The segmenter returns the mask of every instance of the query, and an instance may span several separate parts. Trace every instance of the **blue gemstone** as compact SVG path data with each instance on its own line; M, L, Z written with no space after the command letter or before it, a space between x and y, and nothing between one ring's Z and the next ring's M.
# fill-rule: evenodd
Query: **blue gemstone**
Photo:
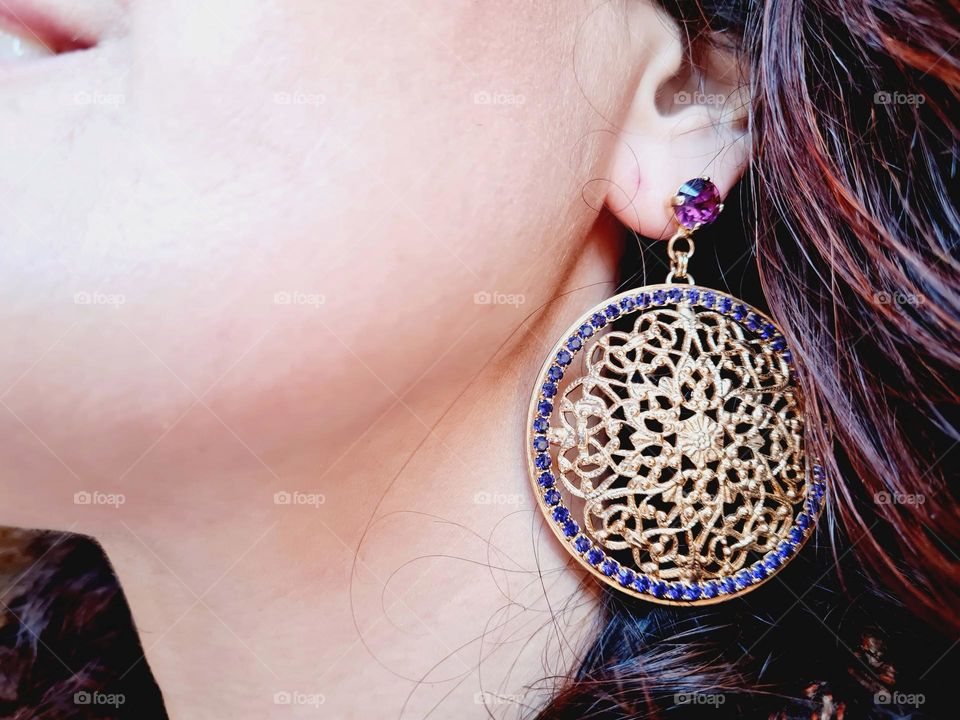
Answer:
M768 339L772 337L776 333L776 329L773 325L769 323L764 323L761 333L761 337L764 339Z
M785 350L782 354L784 361L788 363L792 363L793 359L791 350Z
M719 300L718 309L721 313L725 313L729 312L732 306L732 299L724 297Z
M563 526L563 531L565 536L569 538L576 536L579 532L579 527L577 523L572 519L568 519Z
M653 299L654 303L658 305L662 305L666 303L667 297L666 292L662 290L658 290L653 293Z
M627 568L620 568L618 575L618 580L622 587L630 587L633 583L636 577L634 572Z
M614 560L607 558L609 559L605 560L601 566L601 571L606 576L610 577L617 573L619 566Z
M602 561L604 557L604 553L598 548L594 547L587 552L586 558L588 562L592 565L596 565Z
M612 320L616 318L620 315L619 309L615 305L611 304L605 308L604 313L608 320Z
M704 584L703 589L703 596L708 599L712 599L718 595L720 591L720 586L718 582L711 580Z
M570 350L575 352L581 349L583 344L581 339L576 336L569 338L566 344Z
M635 579L633 584L635 589L639 592L645 592L649 590L651 585L649 578L647 576L638 574Z
M658 580L652 583L650 587L650 593L658 598L663 598L667 591L667 584L663 581Z
M811 520L810 516L806 513L802 513L796 518L796 523L799 528L804 531L810 526Z
M538 433L544 433L548 430L549 426L548 422L545 418L541 417L537 417L533 423L533 430Z
M768 572L766 566L761 562L757 562L751 567L750 572L751 576L755 582L763 579L767 577Z
M572 359L571 353L566 350L560 350L557 354L556 361L559 365L563 366L567 366L571 363Z
M560 380L563 376L564 372L560 366L556 365L552 365L548 370L547 375L548 379L555 382Z
M740 321L745 317L748 311L744 305L739 304L734 307L732 315L735 320Z
M678 600L682 598L683 592L683 586L679 583L671 583L667 589L667 597L672 600Z
M678 288L673 288L668 291L668 296L671 301L676 303L682 301L682 290Z
M557 384L550 382L545 382L541 389L542 394L547 398L551 398L555 396L557 392Z
M820 482L815 482L811 488L811 495L819 500L823 499L825 492L825 485Z
M747 316L746 325L750 330L755 331L759 330L761 325L761 320L755 313L751 313Z
M561 501L561 497L559 492L555 489L549 489L544 495L544 500L548 505L553 506L557 505Z
M806 511L811 515L815 515L819 512L820 508L820 503L818 498L814 497L810 497L807 501L805 505Z
M543 470L550 468L552 461L548 454L540 454L536 456L535 465L538 469Z
M537 407L538 409L538 413L542 416L547 416L551 414L553 410L553 405L548 401L544 400L539 402Z
M606 318L603 314L599 313L592 314L591 321L592 325L596 328L600 328L606 325Z
M578 332L581 338L585 339L591 337L594 333L594 329L592 325L588 323L581 326Z
M715 292L709 291L704 294L703 303L704 307L712 308L716 301L716 297Z
M793 542L786 541L782 541L778 546L776 553L782 562L784 561L794 552L795 546Z
M786 347L786 340L781 336L777 336L771 343L771 347L773 350L778 352L784 350Z
M577 552L582 553L586 552L591 546L591 542L585 536L581 536L576 538L574 542L574 546Z
M742 589L748 586L753 582L753 578L748 570L744 569L736 574L733 579L736 589Z
M763 561L764 565L769 572L773 572L776 568L780 566L781 560L778 555L774 552L770 552L765 556Z
M720 582L720 588L724 594L729 594L733 593L736 589L736 584L735 580L731 577L725 577Z
M700 298L700 294L699 290L695 289L689 289L686 294L687 296L687 300L691 303L697 303Z
M802 540L803 536L803 531L798 527L793 527L788 536L790 541L794 543L798 543Z
M554 486L556 477L550 472L544 472L539 475L538 479L538 483L541 487L545 488L549 488Z
M690 601L694 601L700 598L702 590L699 584L695 584L684 587L683 592L683 599Z
M813 465L813 475L815 479L820 480L825 479L825 472L822 467L818 465Z
M620 300L619 304L620 308L623 312L629 312L634 309L636 304L634 299L628 296Z
M569 517L569 510L565 507L561 505L556 507L553 512L553 517L556 522L562 523L566 521Z
M541 435L537 435L534 439L532 444L534 449L539 452L547 451L549 444L545 436Z
M644 307L649 306L651 302L651 297L650 293L643 293L637 296L637 301L639 306Z

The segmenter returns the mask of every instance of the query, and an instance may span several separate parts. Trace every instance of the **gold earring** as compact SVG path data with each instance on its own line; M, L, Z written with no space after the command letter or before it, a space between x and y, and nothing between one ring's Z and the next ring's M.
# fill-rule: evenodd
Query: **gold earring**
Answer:
M770 318L729 294L695 284L687 266L694 253L693 232L716 219L723 207L716 186L705 177L684 182L672 202L679 229L667 245L671 269L664 283L623 292L584 313L554 346L541 371L531 401L527 434L529 471L538 504L557 537L584 568L606 584L633 597L665 604L702 604L722 601L755 589L785 566L810 536L823 505L825 486L822 468L807 463L804 447L803 400L785 338Z

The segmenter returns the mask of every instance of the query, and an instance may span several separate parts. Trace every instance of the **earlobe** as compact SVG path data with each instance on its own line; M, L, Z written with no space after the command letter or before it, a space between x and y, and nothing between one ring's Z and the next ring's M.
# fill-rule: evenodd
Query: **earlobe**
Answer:
M749 156L749 137L744 121L749 100L744 90L747 86L732 51L714 47L706 51L700 63L694 68L684 62L684 47L675 24L668 29L663 23L673 23L665 19L656 23L647 23L632 34L643 48L637 52L637 61L644 64L633 77L635 84L628 107L624 109L618 139L611 151L608 179L607 207L625 226L648 238L667 238L675 228L670 201L681 183L691 177L710 176L724 197L744 172Z

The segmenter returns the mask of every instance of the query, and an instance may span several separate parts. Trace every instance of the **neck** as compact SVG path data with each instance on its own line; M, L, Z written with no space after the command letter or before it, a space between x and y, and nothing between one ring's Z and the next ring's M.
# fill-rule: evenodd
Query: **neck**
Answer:
M315 715L318 706L332 717L374 717L385 708L405 708L403 716L474 716L503 715L541 700L523 688L569 672L590 626L597 598L585 590L534 507L526 471L523 442L529 391L551 343L578 314L610 292L610 257L601 250L578 260L559 299L522 321L532 307L516 312L515 330L489 363L460 383L435 384L428 377L394 400L371 426L308 452L287 453L282 463L258 459L251 470L226 473L190 468L194 481L158 476L147 485L149 513L124 512L123 520L96 533L116 568L140 630L147 659L166 698L171 717L262 717L275 715L277 702L291 701L291 717ZM242 455L245 446L234 438L232 451Z

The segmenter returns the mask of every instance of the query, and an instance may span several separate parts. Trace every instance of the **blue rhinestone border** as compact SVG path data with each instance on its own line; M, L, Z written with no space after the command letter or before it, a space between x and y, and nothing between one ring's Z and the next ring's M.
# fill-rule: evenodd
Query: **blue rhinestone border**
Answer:
M683 304L700 307L729 316L745 330L760 339L792 369L793 359L785 339L774 324L759 311L723 292L699 286L681 286L673 284L649 287L615 296L604 307L591 310L574 328L573 334L559 344L560 349L548 360L540 374L540 388L532 403L533 422L528 430L535 488L541 509L557 535L583 564L614 588L645 599L663 603L689 605L716 602L762 584L793 558L814 532L817 519L823 508L826 486L824 471L818 464L812 464L806 482L802 510L796 514L790 536L762 558L731 576L697 583L664 581L642 574L610 557L586 535L581 532L555 486L556 477L549 470L552 463L548 446L541 452L554 408L552 399L556 394L556 385L577 354L585 348L585 341L602 328L623 316L669 305Z

